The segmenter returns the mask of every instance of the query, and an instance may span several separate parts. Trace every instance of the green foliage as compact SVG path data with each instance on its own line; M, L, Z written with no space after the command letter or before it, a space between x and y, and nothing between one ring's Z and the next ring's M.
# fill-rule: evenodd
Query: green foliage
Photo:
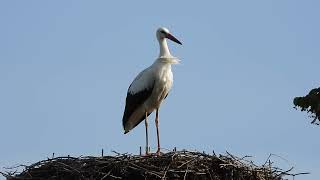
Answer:
M296 109L300 107L301 111L306 111L310 113L311 113L311 117L313 118L313 121L310 123L314 124L319 125L320 119L320 87L318 88L312 89L306 96L300 97L295 97L293 101L294 104Z

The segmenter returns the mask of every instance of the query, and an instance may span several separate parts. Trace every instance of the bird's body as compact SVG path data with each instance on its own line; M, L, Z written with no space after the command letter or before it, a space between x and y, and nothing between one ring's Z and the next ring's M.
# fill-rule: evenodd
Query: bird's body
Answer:
M137 106L134 111L130 113L131 112L125 109L124 118L128 120L123 121L125 133L129 132L132 129L145 119L145 112L151 114L155 109L159 108L163 100L168 94L173 84L173 75L171 69L171 65L170 61L165 61L166 58L159 58L149 67L140 73L135 79L130 86L128 90L127 98L132 99L136 96L135 98L143 99L143 102L138 102ZM126 108L129 109L129 107Z
M158 111L162 102L167 96L173 84L173 75L171 69L171 65L179 63L178 59L172 56L169 51L165 37L169 36L168 37L177 43L181 44L178 40L173 37L166 28L159 28L157 32L157 37L159 41L160 47L160 55L152 65L141 72L134 80L129 87L127 94L126 103L125 109L123 117L123 126L126 134L135 127L141 122L145 119L146 121L146 136L148 139L147 128L147 117L155 110L157 111L156 118L157 131L158 139L158 152L160 152L159 138L158 125Z

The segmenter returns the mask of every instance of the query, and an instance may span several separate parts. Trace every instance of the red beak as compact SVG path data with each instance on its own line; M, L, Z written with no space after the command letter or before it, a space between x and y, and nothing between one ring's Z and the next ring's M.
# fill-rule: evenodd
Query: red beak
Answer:
M169 33L166 35L166 39L167 38L181 45L183 44L179 41L179 40Z

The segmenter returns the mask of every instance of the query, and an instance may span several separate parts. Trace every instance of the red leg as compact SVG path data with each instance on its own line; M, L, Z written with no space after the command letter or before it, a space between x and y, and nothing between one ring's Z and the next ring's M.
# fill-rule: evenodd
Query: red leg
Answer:
M146 110L145 115L145 121L146 135L146 150L145 148L146 152L146 155L150 154L149 153L148 137L148 119L147 121L148 114Z
M157 134L157 141L158 145L157 152L156 152L159 156L160 154L160 144L159 129L159 123L158 125L159 121L159 117L158 114L159 110L157 107L156 112L156 121L155 119Z

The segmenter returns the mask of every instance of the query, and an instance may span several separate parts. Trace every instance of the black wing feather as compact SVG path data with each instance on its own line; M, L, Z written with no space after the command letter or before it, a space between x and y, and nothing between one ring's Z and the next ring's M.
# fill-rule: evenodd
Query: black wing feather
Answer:
M123 118L123 127L125 127L125 126L133 112L149 98L152 93L154 85L154 81L152 85L152 86L134 94L128 91L126 99L126 104L124 113ZM142 116L139 121L138 120L134 127L138 125L139 123L145 119L145 116ZM150 114L152 113L148 113L148 117ZM130 90L130 87L129 88Z

